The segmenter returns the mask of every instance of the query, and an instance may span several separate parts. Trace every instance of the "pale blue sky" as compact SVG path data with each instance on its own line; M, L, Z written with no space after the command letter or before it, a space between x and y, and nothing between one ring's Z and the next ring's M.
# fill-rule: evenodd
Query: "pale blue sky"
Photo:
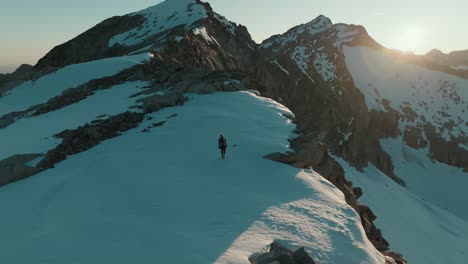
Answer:
M232 21L246 25L255 40L259 42L271 35L281 33L298 24L308 22L320 14L330 17L334 23L339 22L364 25L371 36L386 47L412 50L418 53L424 53L435 47L446 52L457 50L468 49L468 34L466 34L468 1L462 0L428 1L424 0L326 0L212 0L209 1L216 11ZM72 38L108 17L125 14L142 9L160 2L160 0L72 0L1 0L0 9L0 72L9 72L22 63L35 64L37 60L53 47Z

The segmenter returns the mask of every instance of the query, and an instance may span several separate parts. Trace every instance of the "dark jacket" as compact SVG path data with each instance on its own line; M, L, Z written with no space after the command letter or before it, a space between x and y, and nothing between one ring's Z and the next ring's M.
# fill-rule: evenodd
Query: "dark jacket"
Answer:
M227 142L226 138L225 138L222 136L220 136L218 140L218 146L220 149L227 148Z

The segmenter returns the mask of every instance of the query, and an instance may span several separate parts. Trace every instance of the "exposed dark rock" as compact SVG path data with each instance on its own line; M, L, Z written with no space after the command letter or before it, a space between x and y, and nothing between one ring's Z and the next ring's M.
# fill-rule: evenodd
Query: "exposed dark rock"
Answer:
M300 249L296 250L292 256L296 263L309 264L315 264L314 260L311 257L305 250L302 246Z
M28 154L24 155L16 155L0 161L0 186L1 186L17 181L24 179L40 172L42 169L38 168L25 165L26 163L35 159L43 155L39 154Z
M53 168L55 164L64 160L70 155L76 154L87 150L97 145L104 140L118 136L123 132L136 127L144 120L144 114L140 113L135 113L128 112L108 118L104 120L100 120L96 123L92 124L87 124L74 130L66 130L55 136L64 140L55 148L47 152L46 156L40 162L37 166L44 169Z
M80 63L109 57L113 57L123 55L129 52L128 48L118 45L111 47L108 45L110 38L121 33L123 33L142 24L144 17L136 15L134 16L118 16L110 18L104 21L73 39L65 43L54 48L34 66L34 70L40 70L49 67L63 67L72 64Z
M173 106L182 105L187 99L186 97L180 94L174 93L166 93L168 94L160 95L155 95L142 99L141 99L137 101L143 103L142 108L145 113L149 113L154 112L166 107Z
M294 165L306 160L299 160L301 159L292 153L282 154L284 153L275 152L277 153L272 153L265 156L264 157L264 158L283 163L287 164L292 165L295 167L300 167L302 168L304 166L294 166Z
M143 133L147 133L151 131L152 128L163 126L166 122L167 121L162 121L160 122L154 123L150 126L142 130Z
M358 200L363 194L363 190L359 187L355 188L353 188L353 193L356 197Z
M270 264L274 263L283 264L315 264L314 260L310 256L303 247L294 252L275 241L270 246L269 252L261 254L255 254L250 257L249 258L250 263L255 264Z
M431 157L436 160L456 167L463 168L464 172L468 172L468 150L460 147L459 144L468 142L468 136L463 137L459 138L454 138L449 142L436 133L436 131L433 125L427 124L425 127L426 135L429 142Z

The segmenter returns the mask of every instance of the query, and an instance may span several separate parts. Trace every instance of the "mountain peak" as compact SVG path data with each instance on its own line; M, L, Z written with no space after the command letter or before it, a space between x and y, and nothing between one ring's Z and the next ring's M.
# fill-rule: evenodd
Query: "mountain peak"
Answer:
M443 52L437 49L433 49L429 51L426 55L431 56L443 56L444 54Z
M310 35L314 35L320 32L330 29L333 25L332 20L327 17L323 15L319 15L318 17L307 23L303 25L308 31Z
M113 37L109 42L109 46L111 47L116 44L119 44L125 46L130 46L138 44L144 41L150 37L170 29L181 26L189 26L200 20L207 18L209 13L212 12L211 8L208 4L204 3L199 0L167 0L158 4L131 14L133 16L140 15L145 18L144 23L139 27L129 31Z
M310 25L325 26L329 26L333 25L331 19L321 14L322 15L320 15L311 21L305 24L306 25Z

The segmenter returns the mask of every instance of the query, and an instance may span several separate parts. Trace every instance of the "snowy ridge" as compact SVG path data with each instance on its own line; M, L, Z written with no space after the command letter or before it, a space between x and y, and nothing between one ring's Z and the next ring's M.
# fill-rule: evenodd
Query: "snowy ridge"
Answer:
M147 263L151 260L176 263L248 263L248 257L263 248L274 239L285 241L288 245L297 246L301 243L323 263L336 263L344 259L349 263L383 263L383 257L367 240L358 216L346 203L341 192L313 171L304 171L262 158L267 153L289 150L288 139L293 136L294 124L284 116L292 114L288 109L272 100L260 97L248 92L235 92L204 95L187 95L192 99L183 106L163 109L149 115L139 126L84 152L69 157L54 168L22 181L0 188L0 206L5 210L0 222L0 226L22 226L0 231L0 244L5 250L0 257L0 262L29 263L39 261L43 262L110 263ZM94 94L77 104L35 118L46 118L52 127L72 127L98 114L110 114L122 111L136 99L127 97L145 83L129 83ZM227 159L221 160L215 142L220 132L225 133L229 143ZM164 125L143 133L142 130L156 121L167 121ZM22 130L30 131L37 126L34 119L22 124ZM106 97L114 101L111 105L99 105ZM19 135L12 133L1 136L12 140ZM27 148L23 151L45 151L46 148ZM174 254L174 248L184 248L184 254Z
M136 45L144 41L148 38L162 32L180 26L188 27L197 21L208 17L208 12L204 6L195 0L169 0L130 15L143 15L145 19L144 23L138 28L133 29L129 31L115 36L109 40L109 48L117 44L128 46Z
M384 100L388 100L392 108L403 113L410 111L401 124L401 133L405 130L406 126L421 128L427 123L434 125L438 133L447 141L451 141L452 137L468 136L468 100L468 80L453 75L426 69L418 65L397 62L388 55L374 49L366 47L349 47L345 46L344 51L347 66L353 77L354 83L364 93L368 108L385 111Z

